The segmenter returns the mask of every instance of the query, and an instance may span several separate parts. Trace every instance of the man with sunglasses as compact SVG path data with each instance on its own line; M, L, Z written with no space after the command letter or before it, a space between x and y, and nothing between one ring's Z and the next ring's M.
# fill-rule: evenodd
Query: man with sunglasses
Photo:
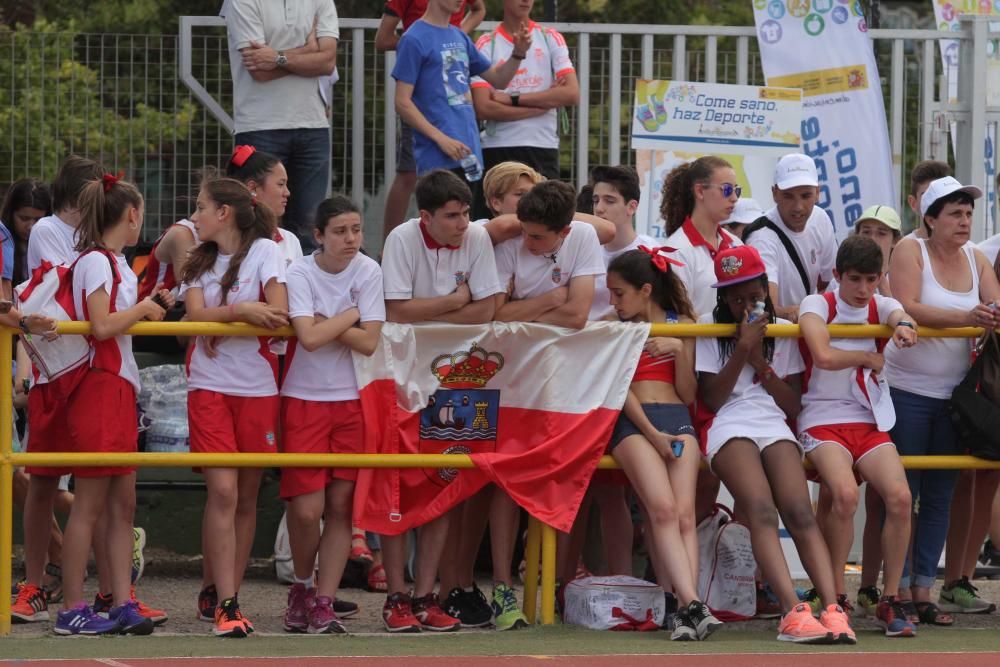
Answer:
M744 241L757 248L764 262L769 280L769 294L778 316L797 323L799 305L807 295L823 292L832 277L837 248L832 222L826 212L816 205L819 193L817 172L813 159L800 152L781 157L776 167L772 195L776 205L744 232Z

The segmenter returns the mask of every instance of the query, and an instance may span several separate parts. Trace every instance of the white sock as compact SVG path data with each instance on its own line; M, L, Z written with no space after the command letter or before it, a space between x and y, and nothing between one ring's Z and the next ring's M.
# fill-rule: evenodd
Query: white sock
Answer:
M304 585L307 589L315 587L314 584L314 576L310 575L308 578L302 579L294 575L293 576L294 583Z

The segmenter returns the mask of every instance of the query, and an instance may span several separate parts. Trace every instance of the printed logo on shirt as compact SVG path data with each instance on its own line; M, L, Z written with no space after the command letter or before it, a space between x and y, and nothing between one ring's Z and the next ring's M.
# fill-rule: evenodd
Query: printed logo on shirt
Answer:
M469 84L469 56L463 43L444 45L441 51L443 82L447 100L450 106L459 106L471 104L471 94Z
M727 256L722 258L721 263L721 270L727 275L734 275L738 273L743 264L742 259L734 256Z
M468 272L458 271L454 275L456 287L460 286L468 281Z
M816 250L815 249L811 249L810 254L810 263L814 265L816 264L817 260Z
M551 274L551 278L554 283L559 284L561 283L562 273L560 267L554 267Z
M268 431L265 435L266 444L271 447L274 447L276 443L276 439L274 431Z
M355 287L351 287L349 291L349 296L352 306L356 306L358 302L359 293L359 289Z
M233 284L229 291L232 293L238 293L240 290L240 283L239 279L236 279Z

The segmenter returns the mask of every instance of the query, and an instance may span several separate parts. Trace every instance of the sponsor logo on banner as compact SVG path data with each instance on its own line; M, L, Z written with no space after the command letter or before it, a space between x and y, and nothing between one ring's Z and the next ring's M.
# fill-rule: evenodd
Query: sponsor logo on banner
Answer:
M801 129L801 151L815 160L820 184L819 206L830 215L838 240L849 234L865 207L875 204L895 204L898 200L879 76L860 3L841 0L785 0L783 13L770 1L762 3L754 2L755 16L763 69L769 85L800 89L804 95Z
M762 87L661 80L639 80L636 84L631 140L631 147L637 151L636 166L640 179L640 205L636 215L636 230L658 239L667 237L659 212L662 185L667 173L676 166L708 154L718 155L732 164L745 197L753 197L766 209L771 201L772 174L777 160L785 154L799 151L801 146L802 92L798 89L774 86ZM778 29L775 39L780 39L780 25Z
M420 413L419 444L421 453L432 454L477 453L495 451L501 391L485 389L488 382L504 366L503 356L474 345L469 351L441 354L433 360L429 371L440 383L440 388L430 397L427 405ZM446 486L456 479L459 473L457 469L425 469L429 479L441 486Z

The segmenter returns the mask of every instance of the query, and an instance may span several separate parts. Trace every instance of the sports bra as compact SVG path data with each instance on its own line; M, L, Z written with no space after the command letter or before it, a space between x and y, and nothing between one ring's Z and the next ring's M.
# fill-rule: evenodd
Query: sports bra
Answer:
M657 381L673 384L675 379L675 358L672 354L660 357L654 357L647 352L643 350L631 382L646 381ZM677 322L676 314L668 311L666 322L673 323Z

